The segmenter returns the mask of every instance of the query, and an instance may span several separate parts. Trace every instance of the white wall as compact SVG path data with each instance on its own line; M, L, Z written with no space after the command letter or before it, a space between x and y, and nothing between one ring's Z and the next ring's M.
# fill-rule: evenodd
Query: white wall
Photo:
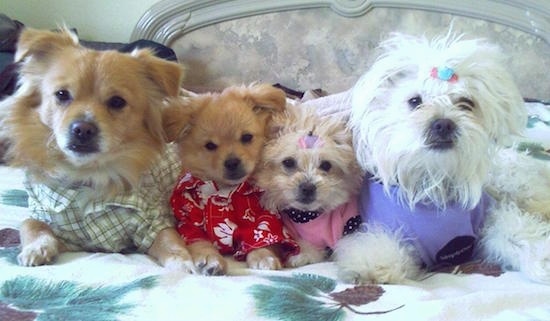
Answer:
M81 39L96 41L119 42L128 42L134 27L139 19L146 10L159 0L0 0L0 11L13 19L18 20L30 27L52 29L64 23L71 28L76 28Z

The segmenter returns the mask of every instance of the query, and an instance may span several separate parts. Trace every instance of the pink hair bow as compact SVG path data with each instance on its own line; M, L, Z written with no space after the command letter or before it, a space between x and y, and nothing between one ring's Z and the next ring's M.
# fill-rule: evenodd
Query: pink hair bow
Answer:
M314 136L312 131L311 130L308 134L303 136L298 139L298 146L303 149L308 149L315 148L323 146L323 141L319 136L315 135Z

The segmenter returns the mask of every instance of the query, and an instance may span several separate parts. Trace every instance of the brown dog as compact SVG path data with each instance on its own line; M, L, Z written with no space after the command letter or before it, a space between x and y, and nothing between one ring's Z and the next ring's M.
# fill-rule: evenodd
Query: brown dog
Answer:
M259 161L272 115L282 112L287 105L284 92L267 84L258 85L229 87L220 93L205 94L176 101L164 115L167 136L178 144L180 158L186 172L178 183L171 199L173 209L178 222L177 229L189 244L189 249L196 264L203 274L223 274L226 270L226 262L221 254L232 254L239 260L246 260L249 267L259 269L279 269L284 255L298 249L297 244L285 234L279 216L262 208L259 203L260 191L248 182Z
M1 103L3 126L10 137L11 144L8 156L13 165L24 168L28 178L27 182L32 218L25 221L21 228L22 250L18 258L21 265L31 266L49 263L62 251L77 250L116 252L138 251L150 254L163 265L190 271L193 267L190 255L174 228L168 202L169 194L179 171L178 161L168 156L162 125L162 111L165 98L178 95L183 72L178 64L157 58L148 50L136 50L128 55L114 51L95 51L80 46L77 37L67 30L56 32L27 29L22 32L15 57L20 64L20 86L15 94Z

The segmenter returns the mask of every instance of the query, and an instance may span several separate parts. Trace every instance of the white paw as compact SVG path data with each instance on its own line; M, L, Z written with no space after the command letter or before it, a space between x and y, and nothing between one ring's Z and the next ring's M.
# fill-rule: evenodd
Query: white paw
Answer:
M44 234L36 238L33 242L32 242L23 247L20 253L17 258L20 265L27 266L35 266L47 264L51 263L59 253L59 241L53 236L48 234Z
M419 269L418 263L414 258L411 248L401 242L398 236L389 234L375 228L372 232L357 232L345 237L338 242L334 254L334 259L338 268L338 277L345 282L357 284L367 284L402 283L405 279L417 276Z
M170 271L185 272L183 273L195 274L197 273L197 269L194 264L190 257L186 256L173 255L164 259L163 264L162 262L163 267Z
M522 257L521 256L520 270L528 276L532 281L548 284L550 284L550 240L546 240L540 244L532 245L530 247L526 246L526 251Z
M298 241L300 248L300 253L296 255L292 255L287 259L286 266L291 268L303 266L308 264L312 264L322 262L325 258L325 250L320 250L316 248L310 244L304 241Z
M248 253L246 260L248 267L253 269L266 270L278 270L282 268L281 260L270 250L265 248L259 248L261 249L256 249Z
M227 268L227 264L225 259L220 254L216 253L207 253L194 256L194 262L199 274L206 275L225 275Z

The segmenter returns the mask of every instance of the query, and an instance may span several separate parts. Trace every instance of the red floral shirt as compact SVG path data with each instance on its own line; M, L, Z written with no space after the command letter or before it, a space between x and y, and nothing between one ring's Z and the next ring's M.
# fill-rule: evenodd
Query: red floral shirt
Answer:
M176 227L179 233L188 244L200 240L211 240L223 255L233 254L236 259L244 260L249 252L255 249L275 244L281 244L286 257L299 253L299 247L283 227L279 214L271 212L261 207L259 201L262 191L248 182L244 182L229 191L220 191L216 183L212 181L203 181L188 173L180 177L171 197L171 204L177 223Z

